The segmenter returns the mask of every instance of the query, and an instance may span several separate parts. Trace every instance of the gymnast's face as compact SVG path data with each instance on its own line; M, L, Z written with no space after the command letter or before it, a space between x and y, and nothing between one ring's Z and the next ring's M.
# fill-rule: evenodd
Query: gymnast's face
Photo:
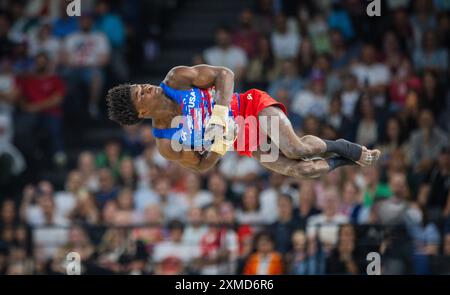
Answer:
M131 86L131 98L135 106L138 113L139 118L151 118L154 113L153 111L158 110L159 104L158 100L155 98L162 94L162 88L154 85L148 84L135 84Z

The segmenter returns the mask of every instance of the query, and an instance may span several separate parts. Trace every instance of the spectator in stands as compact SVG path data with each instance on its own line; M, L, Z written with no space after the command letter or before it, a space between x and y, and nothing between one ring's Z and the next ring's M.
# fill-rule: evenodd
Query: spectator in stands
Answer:
M419 129L411 134L409 145L411 150L410 158L412 162L413 167L417 173L426 173L430 170L433 163L432 159L436 159L440 151L449 144L448 137L440 128L435 125L435 119L430 110L425 109L420 112L419 119Z
M73 95L79 93L80 85L87 85L89 96L89 106L88 110L90 115L95 118L99 116L99 111L98 106L101 95L102 88L104 84L104 76L103 69L110 59L110 53L111 49L105 35L101 32L97 32L93 30L93 20L91 14L85 13L80 17L80 30L67 36L64 45L64 54L63 58L67 71L67 77L70 91Z
M437 256L439 251L440 237L439 230L435 224L429 220L426 208L420 207L419 212L421 221L417 222L407 222L407 227L410 235L413 240L414 245L413 262L415 270L415 274L422 275L431 274L431 267L430 263L433 256Z
M392 81L389 87L390 103L390 109L396 111L402 109L405 105L408 94L413 91L420 93L422 89L422 81L417 76L413 68L413 66L410 60L406 58L403 58L397 70L393 76Z
M66 162L66 156L64 149L62 131L62 117L63 113L61 106L66 92L65 83L59 76L49 72L49 60L47 54L41 53L35 57L35 70L33 74L26 77L20 82L21 90L23 115L19 122L18 131L18 137L22 140L27 140L20 146L33 148L37 147L29 142L37 137L32 135L36 132L49 132L51 155L55 163L63 166Z
M287 270L288 274L299 275L306 275L323 274L323 270L320 269L324 266L323 256L317 251L312 251L315 246L312 244L316 244L315 239L310 239L310 241L307 240L307 236L303 230L298 230L293 233L292 238L293 249L292 252L288 253L286 260L289 264Z
M75 170L73 170L68 173L67 178L65 185L65 190L61 191L55 193L55 202L56 206L60 208L62 216L68 216L69 212L73 210L78 200L86 197L87 191L86 187L83 181L81 173Z
M377 167L366 167L363 169L364 183L365 181L363 201L365 207L370 207L373 205L374 201L380 199L385 198L389 198L392 194L390 189L388 185L380 181L380 173Z
M332 58L332 66L331 64L333 70L344 70L357 55L357 47L355 46L349 48L344 39L341 31L335 29L330 31L330 41L331 49L330 54Z
M436 35L434 31L430 30L423 35L422 46L415 49L413 57L416 69L421 71L425 69L429 69L437 71L441 75L445 75L445 73L448 69L448 50L439 47L436 39Z
M379 137L379 124L376 117L375 110L375 106L373 103L373 98L366 95L363 95L360 100L359 110L360 110L361 117L357 126L356 133L356 141L360 144L368 147L372 147L377 141Z
M204 223L202 209L198 207L190 207L188 213L188 224L184 231L183 236L183 242L190 247L197 247L200 243L202 236L207 232L207 227Z
M307 226L307 233L308 237L318 239L324 246L326 251L335 246L338 240L338 236L339 226L343 224L348 223L349 219L348 217L338 212L339 205L339 201L338 192L336 189L329 189L325 194L323 209L322 213L317 215L312 216L308 219Z
M200 272L202 274L219 274L234 273L238 256L238 242L236 233L232 230L220 226L219 211L213 206L209 206L204 211L204 219L208 225L208 229L201 239L200 243L201 259L200 263L201 267Z
M24 171L26 167L25 159L18 149L12 144L12 123L7 116L0 114L0 187L7 187L14 182L14 178Z
M293 205L293 201L290 195L286 194L280 194L278 197L278 217L275 223L270 226L270 231L274 239L276 251L285 254L292 249L291 237L293 232L299 227L297 218L294 216Z
M96 5L97 19L96 18L95 28L99 31L105 34L109 42L111 50L110 56L111 60L110 66L115 78L120 81L124 81L129 77L128 66L124 59L125 30L125 27L120 17L111 11L110 2L105 0L97 1Z
M260 198L261 213L262 215L264 224L269 224L273 223L277 220L278 214L278 210L274 210L274 208L277 208L278 197L283 191L283 184L285 179L284 176L276 173L271 173L269 179L269 187L262 191L259 198Z
M299 48L299 52L297 56L297 66L299 74L302 79L308 79L310 76L311 72L314 62L316 59L316 53L313 46L311 41L308 37L302 40L302 41Z
M119 176L120 166L124 156L122 150L122 146L119 140L115 138L111 138L105 143L104 150L98 153L95 160L97 168L106 168L111 169L112 172L115 178Z
M360 87L366 89L371 96L373 96L373 102L376 107L381 107L386 104L385 95L386 88L390 79L390 73L388 68L385 64L377 62L376 57L377 52L373 44L365 44L362 49L360 60L352 66L351 71L357 77Z
M226 181L222 175L216 173L211 175L210 174L208 181L208 189L212 194L213 199L212 202L213 206L219 209L221 205L225 202L226 199L227 187Z
M107 201L116 199L118 191L113 175L110 169L107 168L103 168L98 171L99 185L99 189L96 193L96 197L95 195L96 201L102 209L103 207Z
M72 224L79 224L96 225L100 223L100 218L101 218L97 203L93 194L89 192L85 191L81 191L77 196L76 202L71 211L67 215L70 220ZM103 221L105 226L113 224L115 222L116 214L116 202L112 200L105 203L103 210L105 212Z
M298 192L298 215L300 227L304 230L306 229L306 225L309 218L313 216L321 213L321 211L317 208L316 203L316 195L314 187L314 182L307 180L302 180L300 183L300 188Z
M327 259L326 266L326 274L360 274L361 272L360 267L359 269L358 255L356 247L356 236L355 231L352 225L347 224L342 226L339 231L339 236L336 248L332 251L330 255Z
M40 53L44 53L48 56L50 65L49 66L49 71L53 73L57 68L60 62L61 56L61 45L59 40L51 35L52 29L50 21L44 21L40 26L35 34L30 37L29 46L29 55L33 57Z
M393 153L397 151L403 152L403 154L407 150L405 142L405 137L402 128L402 124L400 120L396 117L392 117L387 120L386 126L386 130L384 133L383 139L379 141L382 144L377 147L381 152L382 156L381 163L384 166L386 166L390 160Z
M346 73L343 77L343 85L341 95L342 107L342 111L344 115L348 118L353 121L354 119L355 111L359 100L361 96L361 92L358 86L358 82L356 76L350 73Z
M273 53L271 46L270 41L267 37L261 36L258 41L257 51L255 55L250 59L249 64L247 68L246 74L246 78L247 88L259 88L266 89L270 81L274 80L274 78L278 71L275 67L275 63Z
M328 112L329 99L326 94L325 77L322 72L318 71L314 71L311 75L311 79L309 89L302 90L297 93L292 101L291 106L293 112L304 118L308 115L312 115L318 118L323 119Z
M299 51L301 41L299 36L297 32L288 30L287 19L285 15L279 14L275 19L275 30L271 34L271 42L274 53L275 58L278 60L291 59L296 57Z
M240 208L237 209L236 217L239 224L247 224L255 226L262 223L263 217L260 210L259 189L255 186L248 186L245 191L242 197Z
M170 257L175 257L179 259L186 265L192 262L193 259L199 257L199 248L186 244L182 239L183 235L184 227L182 222L177 220L173 220L168 224L169 234L169 239L165 241L158 243L155 247L153 252L152 259L157 265L157 267L161 267L157 264L160 264L166 259Z
M344 183L342 191L342 199L341 204L339 209L340 213L348 217L352 224L356 224L360 221L359 217L361 212L362 206L362 195L360 190L356 184L352 181L348 181Z
M405 224L405 222L416 223L420 222L420 211L410 200L410 192L406 182L406 176L401 173L395 173L390 175L389 180L389 185L392 192L392 196L389 199L381 200L374 205L374 209L378 222L384 225L398 225Z
M393 31L386 31L383 36L383 40L382 49L383 61L389 69L391 73L396 73L399 68L402 62L405 58L404 54L397 37Z
M118 185L121 186L129 188L134 190L137 186L137 181L138 181L134 165L134 163L133 159L128 157L124 157L120 163L118 181Z
M447 232L444 236L443 239L442 245L442 249L439 256L433 258L433 274L447 275L450 274L450 233Z
M19 93L19 88L18 82L15 75L12 70L11 61L5 58L6 59L0 60L0 115L6 119L8 125L12 126L7 130L7 137L12 139L13 133L12 123L13 117L14 105L17 100Z
M251 9L247 8L240 12L239 19L239 26L234 32L232 38L233 44L240 48L244 50L248 58L251 59L257 54L258 48L257 50L258 41L260 40L261 36L260 32L255 28L254 23L255 25L254 15Z
M298 72L295 64L293 60L284 60L282 63L281 72L278 78L271 82L269 86L268 93L273 97L277 97L278 90L283 89L288 91L289 99L292 99L297 93L303 89L304 85L304 81L302 81L298 75Z
M99 188L99 181L97 172L95 164L95 158L93 153L88 151L84 151L79 154L77 164L77 169L81 174L82 179L84 184L88 190L93 191L97 191Z
M180 197L184 198L186 203L191 207L196 207L201 208L210 205L213 201L213 197L211 193L205 190L201 190L201 177L197 174L193 172L189 171L186 176L186 189L187 187L186 193L180 195Z
M53 28L52 32L53 36L54 36L60 40L62 40L66 37L70 35L79 31L79 18L77 17L70 17L66 12L67 6L61 4L60 8L60 12L58 17L53 20L52 28Z
M450 178L450 148L445 148L441 150L436 162L421 184L417 199L420 205L426 208L432 220L439 220L440 217L450 217L450 186L448 182Z
M328 115L325 120L327 124L335 129L339 133L339 137L348 138L352 137L351 130L352 124L350 120L343 114L342 109L342 104L339 92L331 100L329 104L329 110Z
M248 63L248 59L245 51L238 47L233 45L231 41L231 32L229 28L222 26L217 29L215 33L215 39L216 45L205 50L203 55L206 62L211 65L218 66L223 66L227 67L233 71L235 75L235 81L239 83L244 77L245 70Z
M420 95L419 100L420 107L430 109L433 113L437 121L440 116L445 109L446 103L443 97L445 97L445 93L439 83L438 78L435 72L430 70L426 70L423 76L422 83L423 85L422 92L419 92Z
M15 202L11 199L4 199L2 203L1 202L0 219L0 229L2 229L9 226L15 226L19 221L19 217L17 213L16 206Z
M260 232L255 238L255 252L249 256L245 265L243 273L245 275L279 275L284 273L284 269L283 260L281 254L274 250L274 242L272 237L270 233L266 232Z

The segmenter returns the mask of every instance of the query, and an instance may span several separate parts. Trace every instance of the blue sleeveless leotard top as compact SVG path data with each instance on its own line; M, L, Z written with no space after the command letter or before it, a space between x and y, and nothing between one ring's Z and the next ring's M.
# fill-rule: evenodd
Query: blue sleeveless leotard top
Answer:
M211 115L212 108L214 107L215 88L201 89L196 87L186 90L176 90L161 82L160 86L166 96L174 101L181 107L182 113L182 117L178 118L179 120L173 121L172 128L160 129L153 127L152 131L155 138L163 138L177 141L184 146L200 151L204 151L212 143L203 141L206 125ZM233 96L234 104L237 105L237 110L232 110L232 107L229 107L229 117L234 118L238 112L240 103L238 98L240 94L236 93Z

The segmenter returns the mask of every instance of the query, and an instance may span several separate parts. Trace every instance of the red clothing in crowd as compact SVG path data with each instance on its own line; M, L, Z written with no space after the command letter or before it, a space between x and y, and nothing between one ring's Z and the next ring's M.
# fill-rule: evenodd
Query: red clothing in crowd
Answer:
M66 87L64 81L59 77L55 75L49 75L43 76L31 75L20 80L20 83L19 83L22 94L28 104L34 104L43 102L51 98L55 95L59 95L64 96L66 92ZM43 113L50 114L56 116L62 116L62 110L60 106L56 106L43 111Z

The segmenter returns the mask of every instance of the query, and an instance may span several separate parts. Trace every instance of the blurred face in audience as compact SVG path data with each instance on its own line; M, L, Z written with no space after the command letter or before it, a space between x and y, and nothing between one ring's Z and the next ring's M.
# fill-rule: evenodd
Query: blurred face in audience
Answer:
M243 28L251 28L253 23L253 14L251 10L249 9L245 9L241 12L240 17L240 23Z
M189 211L188 216L188 220L191 226L197 226L201 224L203 220L202 211L200 208L196 207L192 207Z
M340 48L344 46L345 45L344 40L341 33L339 31L335 30L331 32L331 43L334 49L335 48Z
M437 83L435 76L430 72L428 71L424 73L423 82L424 87L426 91L432 91L436 89Z
M93 23L92 17L87 15L80 17L80 22L79 22L81 30L84 32L89 32L91 30Z
M167 178L160 178L157 183L155 189L156 193L162 197L168 196L170 192L170 184Z
M188 172L186 177L186 181L187 191L193 193L198 192L200 189L200 178L197 174L190 172Z
M293 235L292 236L292 241L293 247L295 251L304 251L306 248L306 236L304 232L302 231L295 231Z
M132 159L130 158L125 158L127 159L123 159L120 164L120 175L124 178L131 178L134 176L135 172L134 167L134 163Z
M176 243L180 243L182 241L183 233L183 229L181 228L175 227L177 228L170 229L170 237L171 241L175 242Z
M400 173L395 173L390 176L389 182L391 190L394 196L401 198L405 198L406 197L407 189L406 177L404 174Z
M69 242L75 245L80 244L85 244L87 241L87 236L83 229L82 228L78 226L73 226L69 231Z
M346 225L342 225L340 230L339 233L339 240L349 240L354 241L355 239L355 232L354 227L350 224L344 224Z
M275 26L276 30L280 33L284 33L287 32L287 22L286 17L282 14L280 14L276 17L275 22Z
M432 113L428 110L424 110L420 113L419 122L419 127L425 130L431 129L434 125L434 118Z
M333 189L326 192L325 195L323 207L323 212L326 216L331 217L332 217L337 214L338 204L338 198L336 190Z
M293 205L291 200L286 196L279 196L278 199L278 207L279 217L284 220L288 220L291 219L292 215Z
M112 174L110 170L108 169L101 169L98 174L99 175L99 179L100 187L102 191L107 192L113 189L114 185L114 179Z
M218 46L222 48L226 48L230 46L231 44L231 38L230 34L227 30L223 29L219 29L216 33L216 42Z
M257 249L260 254L268 254L273 251L274 246L272 241L269 236L263 235L258 239L257 245Z
M344 202L348 204L352 204L358 201L359 197L359 193L358 189L354 183L349 181L347 182L346 182L343 188L342 197Z
M157 204L153 204L155 205L151 205L145 208L144 213L145 222L150 223L161 223L163 220L163 214L161 209L159 205Z
M444 151L442 151L438 157L438 166L442 169L450 169L450 148L448 148Z
M379 180L379 173L377 167L373 166L368 166L363 169L363 173L365 181L368 186L373 186L377 184Z
M40 54L35 58L35 62L36 72L39 73L46 73L48 68L49 59L48 58L45 54Z
M249 186L244 193L242 201L243 203L244 210L251 211L256 211L258 208L258 189L253 186Z
M423 48L426 50L434 50L436 47L436 36L434 32L435 31L428 31L424 34L423 39Z
M399 139L400 132L400 128L399 124L397 120L393 118L392 118L388 120L386 132L388 137L390 141L395 141Z
M208 185L208 189L215 195L224 195L226 192L226 183L224 179L221 175L217 174L214 174L210 176L210 177Z
M54 209L54 203L52 195L47 194L43 194L39 197L38 201L40 208L41 206L42 211L46 217L48 219L52 217L53 217Z
M208 225L218 225L220 221L218 211L217 213L217 209L214 208L216 207L208 207L205 211L205 220Z
M119 207L122 210L132 210L133 208L133 191L130 189L126 188L122 190L121 190L119 194L117 199Z
M220 208L220 216L222 221L226 224L233 224L235 221L235 212L234 208L232 204L227 202L227 203L222 204L222 205Z
M15 205L13 201L11 200L6 200L5 202L4 200L1 210L1 222L4 224L12 224L14 221L16 215L15 210Z
M102 210L102 219L104 224L113 224L116 216L117 210L118 212L117 203L114 201L107 201L104 206Z
M105 147L105 151L106 155L110 161L113 161L119 158L121 147L120 143L117 141L111 141L107 143Z
M362 50L362 62L369 65L375 63L376 59L376 53L375 48L371 45L365 45Z
M299 196L299 205L301 209L303 207L310 208L314 206L315 196L314 186L313 182L308 180L303 180L300 185Z
M94 155L90 152L85 152L81 153L78 159L78 169L83 173L90 173L95 170L95 164Z
M76 192L81 189L83 185L83 181L80 173L79 172L74 170L69 173L66 185L66 190L70 192Z

